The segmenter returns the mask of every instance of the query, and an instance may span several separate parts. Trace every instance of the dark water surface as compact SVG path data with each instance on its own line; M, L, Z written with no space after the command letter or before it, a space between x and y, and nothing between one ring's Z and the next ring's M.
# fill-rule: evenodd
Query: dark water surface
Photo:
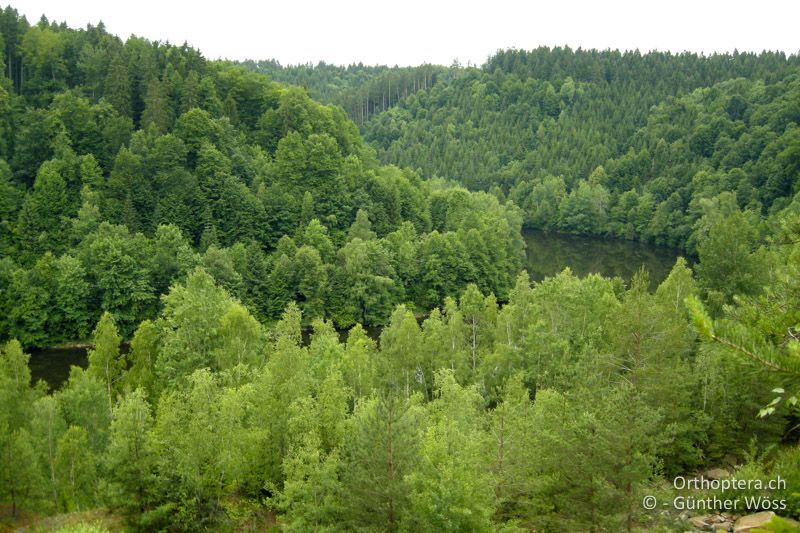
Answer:
M578 276L597 273L610 277L619 276L627 282L643 264L650 276L651 288L655 288L669 273L679 253L673 249L657 247L629 241L611 240L543 232L535 230L524 230L523 234L527 247L526 268L532 280L537 281L556 274L568 267ZM30 368L34 382L42 378L52 389L57 389L68 379L71 365L76 365L86 369L88 365L86 347L55 347L30 350ZM376 339L380 333L380 328L367 328L369 335ZM304 343L310 342L309 332L304 331ZM342 341L346 341L346 332L340 332ZM128 346L123 346L122 351L126 351Z
M71 366L79 366L85 369L88 365L87 352L87 347L51 347L47 348L35 348L27 350L30 355L29 365L33 382L44 380L52 390L59 388L68 379Z
M537 230L524 230L523 235L526 245L526 268L532 280L541 281L546 277L555 275L568 266L574 274L581 277L595 272L608 277L618 276L628 282L643 265L649 273L651 289L655 288L669 273L679 254L677 250L630 241L606 239L544 232Z

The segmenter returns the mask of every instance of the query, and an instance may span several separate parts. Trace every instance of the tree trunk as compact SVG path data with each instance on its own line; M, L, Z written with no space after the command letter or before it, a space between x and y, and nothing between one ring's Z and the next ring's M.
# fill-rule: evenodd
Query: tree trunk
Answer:
M477 324L475 319L473 317L472 322L471 348L472 360L472 370L475 371L476 367L476 353L477 341L476 337L477 331Z
M391 405L388 413L387 430L387 478L390 485L393 483L394 477L393 443L393 422L394 406ZM394 524L395 520L393 494L390 494L388 504L388 531L395 531Z

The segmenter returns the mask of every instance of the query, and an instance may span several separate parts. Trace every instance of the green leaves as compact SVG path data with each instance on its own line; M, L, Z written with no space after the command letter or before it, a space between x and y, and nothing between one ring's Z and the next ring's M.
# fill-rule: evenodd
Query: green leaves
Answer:
M120 345L121 339L118 333L115 322L110 313L106 312L101 318L94 332L94 349L89 351L88 357L89 363L89 375L102 382L106 390L109 414L113 418L113 412L114 398L119 386L119 381L125 368L125 362L120 356Z
M138 389L121 398L115 409L115 415L111 424L109 442L104 455L104 464L109 486L109 498L112 505L130 514L144 512L147 507L152 485L156 454L149 433L153 424L151 409L142 390Z

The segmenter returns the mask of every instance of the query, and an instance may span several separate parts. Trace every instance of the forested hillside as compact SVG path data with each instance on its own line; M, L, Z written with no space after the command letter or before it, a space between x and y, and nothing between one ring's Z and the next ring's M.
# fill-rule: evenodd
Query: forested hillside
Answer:
M342 67L321 62L316 65L294 65L284 66L274 60L264 61L245 61L240 64L250 70L267 75L276 82L307 88L312 97L323 102L341 106L355 123L362 124L373 115L387 110L408 96L432 87L437 81L449 79L457 69L427 64L415 67L366 66L360 63Z
M381 160L422 170L422 176L448 176L475 190L496 187L523 209L526 225L550 230L640 239L696 251L690 237L700 214L699 203L721 191L735 191L739 205L767 214L777 200L776 209L784 207L798 189L797 124L800 120L800 59L773 53L711 56L625 53L542 48L534 51L500 51L480 69L466 69L450 80L402 101L398 106L372 118L365 127L365 138L376 147Z
M800 388L800 84L797 58L768 53L711 57L554 50L500 52L482 68L297 67L208 61L191 47L109 35L101 25L76 30L43 19L32 25L9 6L0 15L4 67L0 87L0 527L50 529L50 518L85 522L66 531L527 531L685 531L690 528L672 480L714 470L740 479L785 480L777 489L702 490L691 495L739 501L735 517L762 510L800 519L799 396ZM522 225L594 235L644 239L682 247L696 256L693 264L679 257L668 277L653 290L643 269L630 281L565 271L534 284L522 269ZM52 390L31 378L29 348L59 344L89 343L87 368L73 366L68 381ZM364 111L366 143L341 106L350 97ZM792 531L792 522L776 520L775 531ZM655 511L642 504L655 496Z
M7 62L13 77L5 79L0 147L0 187L2 191L0 331L30 347L85 338L103 311L113 312L125 336L144 318L153 318L160 307L159 296L183 275L200 265L262 320L276 320L289 301L299 301L308 323L318 317L333 318L338 325L385 323L395 305L406 301L423 313L470 282L505 299L523 258L518 209L486 194L469 192L443 182L423 182L412 171L380 166L340 108L316 104L302 89L288 89L236 67L208 63L193 50L132 38L123 43L99 27L76 31L42 21L31 27L5 10Z

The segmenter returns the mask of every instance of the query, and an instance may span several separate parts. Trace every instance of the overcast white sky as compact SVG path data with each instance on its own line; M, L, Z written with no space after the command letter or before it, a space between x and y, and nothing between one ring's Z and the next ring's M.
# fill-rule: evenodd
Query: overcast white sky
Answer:
M43 13L52 21L65 21L74 28L102 20L109 31L125 39L131 34L178 44L188 41L208 58L251 59L277 58L283 65L311 62L417 65L424 62L450 64L456 58L462 63L482 64L496 49L511 47L530 49L540 45L648 51L653 49L692 52L781 50L788 53L800 52L800 0L774 0L713 2L701 0L632 1L538 0L515 2L504 0L445 2L434 0L332 0L316 2L293 0L249 2L242 0L213 1L125 0L26 0L12 4L34 24Z

